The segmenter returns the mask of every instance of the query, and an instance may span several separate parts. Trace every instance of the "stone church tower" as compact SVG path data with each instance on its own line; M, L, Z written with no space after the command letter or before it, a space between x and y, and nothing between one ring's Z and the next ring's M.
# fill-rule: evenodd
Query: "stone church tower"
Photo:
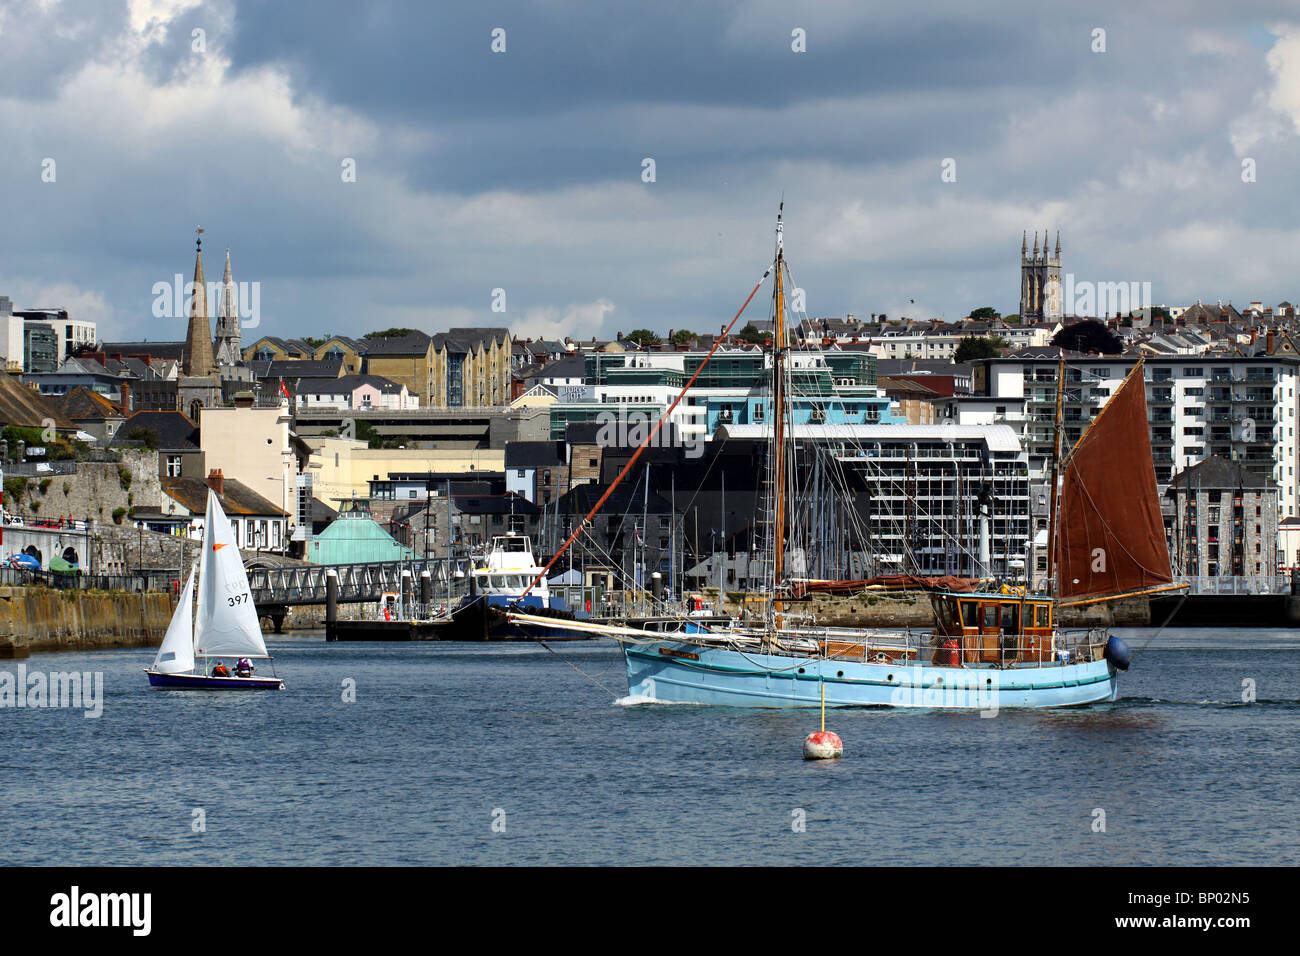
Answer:
M1061 319L1063 314L1061 271L1061 247L1059 230L1057 234L1054 254L1049 251L1048 234L1044 231L1041 255L1036 231L1032 254L1028 250L1026 232L1022 237L1021 264L1022 273L1021 282L1020 315L1023 322L1054 321Z
M201 227L196 245L196 259L188 329L181 364L181 373L177 381L177 409L188 416L195 424L199 424L201 409L222 404L222 387L215 363L211 327L209 323L206 288L201 255Z
M220 295L216 332L216 350L215 361L218 366L228 366L237 364L242 360L241 347L241 332L238 313L238 302L235 285L233 281L229 249L226 249L225 268Z

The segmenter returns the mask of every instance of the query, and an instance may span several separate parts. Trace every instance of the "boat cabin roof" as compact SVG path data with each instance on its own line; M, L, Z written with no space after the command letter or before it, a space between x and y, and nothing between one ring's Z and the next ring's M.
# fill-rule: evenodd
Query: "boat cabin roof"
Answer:
M518 535L505 535L501 536L494 536L492 540L492 550L516 553L531 553L531 548L529 540L526 536Z
M941 592L934 595L935 599L956 601L965 600L975 600L983 602L993 602L1008 603L1035 602L1039 603L1052 601L1052 596L1040 594L1007 594L991 592Z

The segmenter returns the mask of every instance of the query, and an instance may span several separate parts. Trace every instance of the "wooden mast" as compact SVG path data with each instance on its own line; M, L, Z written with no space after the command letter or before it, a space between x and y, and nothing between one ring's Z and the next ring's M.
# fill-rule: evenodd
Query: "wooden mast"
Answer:
M1055 579L1057 568L1055 545L1057 518L1058 490L1062 439L1062 422L1065 362L1064 351L1062 347L1058 367L1057 392L1054 425L1054 447L1051 473L1048 546L1048 585L1051 593L1054 597L1057 591Z
M782 201L776 227L776 275L774 287L775 310L774 315L773 393L774 436L774 459L773 472L774 494L774 527L773 542L774 552L773 575L774 596L773 607L775 627L779 629L782 624L782 602L777 599L784 576L785 515L785 460L784 449L785 427L784 360L785 339L783 299L783 246Z

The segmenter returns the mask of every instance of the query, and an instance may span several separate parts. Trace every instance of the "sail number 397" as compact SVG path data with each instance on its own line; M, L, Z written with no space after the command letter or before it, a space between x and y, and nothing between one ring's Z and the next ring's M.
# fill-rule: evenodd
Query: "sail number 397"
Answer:
M231 607L239 605L249 603L252 597L247 593L226 598Z

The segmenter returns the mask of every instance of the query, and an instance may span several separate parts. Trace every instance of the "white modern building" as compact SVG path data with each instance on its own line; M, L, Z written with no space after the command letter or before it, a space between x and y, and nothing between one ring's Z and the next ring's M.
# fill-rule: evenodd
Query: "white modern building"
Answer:
M830 538L854 541L863 558L851 565L863 575L902 573L1024 580L1031 546L1028 458L1014 429L1008 425L807 425L792 426L797 461L803 463L793 525L830 530ZM730 425L719 429L720 439L770 439L771 425ZM854 513L826 524L825 505L848 492ZM846 484L837 486L835 477L819 478L815 459L820 456L824 464L837 463L838 469L821 469L821 475L843 474Z
M1144 363L1154 465L1158 483L1167 483L1173 474L1214 455L1238 463L1278 484L1278 519L1300 514L1300 484L1297 480L1296 410L1300 357L1277 354L1254 355L1149 356ZM993 409L1005 408L1001 421L1020 428L1032 474L1042 478L1052 455L1059 350L1053 348L1015 353L976 362L976 392L991 400ZM1136 363L1135 355L1086 356L1067 354L1063 415L1065 448L1072 446ZM988 413L989 402L959 411L968 422L979 407L983 419L999 420L999 412Z

